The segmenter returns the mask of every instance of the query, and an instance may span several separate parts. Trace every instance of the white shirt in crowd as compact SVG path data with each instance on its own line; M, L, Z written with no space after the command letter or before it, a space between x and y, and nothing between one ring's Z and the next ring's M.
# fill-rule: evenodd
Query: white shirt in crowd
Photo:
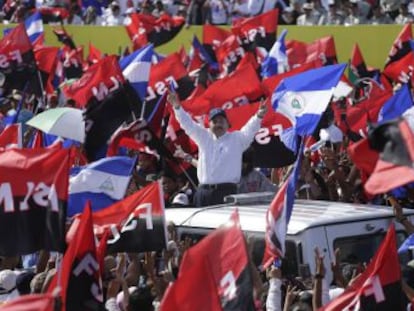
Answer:
M264 6L264 1L266 0L248 0L247 7L248 5L248 11L249 11L251 16L257 15L261 13Z
M222 24L226 24L228 21L228 7L226 3L222 0L211 0L210 2L209 0L211 19L211 23L215 25Z
M192 119L190 115L181 108L175 109L175 115L181 126L187 134L198 145L199 153L197 172L198 179L201 184L236 183L239 183L241 176L242 154L250 145L253 140L256 133L260 128L261 120L256 115L251 118L240 131L229 132L218 138L208 129L197 123Z

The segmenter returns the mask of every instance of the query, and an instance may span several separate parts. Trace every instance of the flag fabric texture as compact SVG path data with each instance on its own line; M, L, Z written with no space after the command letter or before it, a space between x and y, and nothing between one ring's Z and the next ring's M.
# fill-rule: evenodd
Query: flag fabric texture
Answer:
M236 35L241 42L244 49L248 50L252 50L252 48L260 47L266 49L264 50L269 51L274 44L277 31L279 11L278 9L273 9L259 15L246 18L240 18L234 21L231 29L232 33Z
M373 172L365 184L365 190L370 194L378 194L387 192L398 187L414 181L414 171L413 167L414 157L414 134L408 123L405 119L400 118L379 124L370 131L368 137L371 148L379 152L379 158Z
M171 16L167 14L162 14L159 18L149 15L135 13L130 15L130 21L126 28L128 34L133 44L134 50L139 49L149 43L153 43L155 48L156 47L168 42L174 38L181 30L185 23L185 19L180 16Z
M0 211L0 255L5 256L13 256L35 252L42 249L46 250L63 252L65 245L64 241L68 187L70 160L70 150L42 149L9 149L0 153L0 185L3 201L3 207Z
M408 84L404 84L391 98L386 101L380 111L379 110L378 122L383 122L391 120L401 116L405 111L413 106L413 101L410 88Z
M261 65L261 72L263 79L274 75L283 73L289 70L289 65L287 56L286 51L285 38L288 30L284 29L272 47L269 53L266 57Z
M388 66L394 62L398 61L408 54L412 53L412 49L411 40L413 39L412 30L412 23L406 23L394 41L392 46L388 54L388 57L386 61L384 69L386 70Z
M295 40L287 40L286 43L287 55L289 62L289 67L294 68L313 61L320 61L324 66L329 65L336 64L337 62L336 48L333 36L329 36L318 39L311 43L307 43Z
M246 311L255 309L253 301L253 284L249 264L249 259L243 233L240 227L238 214L236 210L231 217L230 221L212 232L197 244L186 251L181 263L178 278L167 290L161 303L161 311L171 311L175 310L188 311L198 310L203 311L226 311L235 310Z
M27 34L31 43L33 44L38 40L40 36L44 36L44 31L42 17L40 13L36 12L31 15L25 19L24 24ZM14 28L5 28L3 32L4 35L7 35Z
M345 69L346 64L337 64L309 70L294 76L289 77L283 80L275 90L271 96L272 106L275 111L280 113L290 120L292 124L292 129L294 134L290 133L286 135L282 132L282 141L286 144L289 149L294 150L296 149L295 145L296 135L303 136L308 135L312 135L316 128L322 115L326 109L330 101L334 91Z
M40 13L39 12L35 12L24 21L25 26L27 34L29 38L30 42L34 43L40 36L44 35L44 31L42 17Z
M263 264L266 268L276 258L283 258L285 254L285 242L289 223L293 208L297 180L299 175L301 162L300 158L302 153L300 149L298 160L297 159L293 170L276 194L270 205L266 215L265 249L263 260Z
M396 235L394 225L391 225L386 235L377 252L363 273L339 296L331 301L326 305L319 309L321 311L334 311L353 310L376 311L402 310L406 309L401 298L403 294L401 287L401 274L396 245Z
M119 62L120 67L125 78L130 82L132 86L140 97L141 101L144 101L147 91L147 87L150 73L151 65L152 58L154 54L153 46L154 45L150 44L138 50L121 59Z
M124 198L135 164L135 158L119 156L104 158L89 164L83 167L73 167L69 183L69 195L67 216L71 217L78 213L81 213L87 201L91 201L91 207L93 211L97 211L103 208L107 207Z
M86 128L86 133L84 146L88 159L91 161L101 158L100 150L105 147L110 137L121 124L125 122L131 122L135 117L140 115L142 104L137 94L128 81L126 82L115 56L108 56L97 63L90 66L80 79L70 85L63 88L65 95L75 100L79 108L87 107L84 113Z
M164 201L161 186L158 182L154 182L122 200L104 209L93 213L94 231L97 236L101 238L108 229L110 232L107 243L107 249L109 253L124 252L133 252L160 251L166 248L166 234L164 206ZM80 214L75 217L75 218L66 238L69 241L74 240L76 229L79 225Z
M22 124L20 123L14 123L16 124L11 124L6 126L4 130L0 133L0 148L9 148L13 147L22 148Z
M51 294L32 294L28 295L24 295L16 298L1 305L0 308L1 311L54 311L58 309L59 302L57 297L56 297Z
M355 44L353 48L350 63L349 65L348 76L351 83L356 84L356 83L358 79L369 78L375 78L377 75L379 78L380 71L377 69L368 69L358 44Z
M95 237L93 231L93 224L91 208L88 204L81 215L74 238L70 243L64 255L60 268L61 270L56 273L49 286L47 292L52 294L58 286L61 287L61 294L63 309L68 311L77 310L91 311L98 310L103 310L103 298L102 285L98 258L95 243Z
M23 90L27 83L34 82L30 80L38 79L36 74L37 68L33 51L32 45L27 35L25 27L23 23L22 23L12 29L12 30L0 40L0 55L3 55L3 61L0 70L6 77L4 87L2 88L11 89Z

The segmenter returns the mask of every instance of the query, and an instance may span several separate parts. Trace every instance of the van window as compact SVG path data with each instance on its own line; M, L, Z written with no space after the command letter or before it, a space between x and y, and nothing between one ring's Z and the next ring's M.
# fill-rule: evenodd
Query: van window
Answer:
M341 262L354 264L361 263L368 263L374 255L384 238L386 232L379 232L379 233L367 235L341 238L334 240L334 249L340 248L341 259L340 257ZM397 236L397 245L400 246L407 236L405 232L399 231L396 236ZM403 259L404 263L410 259Z

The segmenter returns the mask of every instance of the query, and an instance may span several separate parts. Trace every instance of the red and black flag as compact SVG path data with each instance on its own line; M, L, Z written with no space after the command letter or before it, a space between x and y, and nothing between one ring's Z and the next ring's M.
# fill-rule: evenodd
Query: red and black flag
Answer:
M256 134L252 144L252 147L254 151L253 161L255 167L269 167L267 168L282 167L292 164L295 160L295 157L292 151L286 147L280 139L280 135L284 129L290 127L291 125L290 121L282 115L273 111L270 106L270 101L268 111L262 122L262 126ZM240 130L257 111L259 107L259 103L254 103L241 106L226 111L231 126L230 130Z
M168 89L171 83L173 85L180 99L181 100L185 100L193 91L195 87L193 82L181 61L180 55L176 53L173 53L159 62L159 63L151 65L149 82L148 83L144 118L147 119L152 114L153 110L156 106L156 104L161 97Z
M403 119L398 119L377 125L369 134L369 141L371 148L379 152L379 158L373 171L365 186L365 190L371 194L378 194L387 192L398 187L414 181L414 171L413 167L414 157L414 134L408 123Z
M159 18L149 15L136 13L130 15L131 21L126 27L127 32L133 44L134 51L150 43L153 43L155 47L168 42L174 38L180 31L185 24L185 20L183 17L175 16L171 16L167 14L162 14Z
M267 97L271 96L276 88L283 79L292 76L306 71L312 69L318 68L319 67L323 64L319 61L310 61L312 62L305 63L302 65L294 68L286 72L279 74L274 75L267 78L262 81L262 83Z
M177 279L167 290L161 303L161 311L179 310L184 311L202 310L223 311L238 310L242 311L255 310L253 299L253 285L246 245L243 233L240 227L238 212L234 212L229 222L215 230L197 244L186 251L180 265L180 271Z
M96 63L104 57L104 54L90 42L89 45L89 54L87 58L89 64L93 64Z
M217 60L222 76L228 75L234 71L239 63L246 53L245 49L241 46L239 38L235 35L231 35L224 40L224 41L220 43L215 52Z
M413 77L414 73L413 69L414 59L414 51L410 51L399 59L388 64L384 69L383 74L389 79L397 83L410 83L413 87Z
M76 225L73 238L70 242L64 256L60 267L61 271L57 271L48 288L48 293L54 293L57 287L61 287L61 293L62 303L64 307L63 310L72 311L79 310L88 311L103 310L103 296L99 262L96 249L92 215L90 204L87 204L83 212L79 217L79 221Z
M199 96L187 101L182 104L186 111L195 116L206 115L213 108L220 108L227 109L247 104L259 100L264 94L262 86L257 74L252 65L248 64L234 72L232 75L216 81L209 86L208 89Z
M55 23L62 24L64 20L68 18L69 16L69 12L67 8L61 7L42 6L37 9L40 13L42 17L42 20L44 24Z
M334 115L336 125L340 128L343 133L348 134L356 133L361 136L366 136L368 125L377 122L379 113L384 104L392 95L392 91L379 87L376 83L372 83L372 87L368 96L361 98L360 101L356 102L351 105L350 101L346 101L343 106L339 105L331 105Z
M386 63L384 68L386 69L389 65L400 60L408 54L412 53L411 39L413 39L412 32L412 23L407 23L403 28L393 43L393 44L387 58Z
M42 249L46 250L63 252L65 245L64 237L65 231L66 209L68 190L68 183L70 163L70 149L59 150L53 149L10 149L0 153L0 185L1 193L0 228L0 255L5 256L13 256L31 253Z
M335 64L337 63L337 58L335 45L333 36L329 36L318 39L311 43L306 43L294 40L290 40L286 41L286 52L288 59L290 68L293 68L299 65L313 61L320 61L323 66Z
M278 23L278 9L274 9L262 14L253 17L237 19L233 25L231 29L233 33L240 39L245 50L252 50L252 48L261 47L268 51L272 48L273 44L275 43Z
M1 151L4 147L5 149L14 147L15 148L22 148L22 124L20 123L15 123L13 124L7 125L0 134L0 149Z
M115 56L108 56L88 68L81 78L70 85L62 88L66 96L75 100L78 107L86 107L85 115L86 133L84 147L89 160L96 159L96 155L99 150L104 147L111 136L120 125L125 122L128 123L132 121L135 116L139 116L142 104L135 91L124 78Z
M205 49L210 56L213 60L213 61L217 61L216 56L216 52L215 52L222 42L232 35L233 34L229 31L214 25L206 24L207 25L203 25L203 45Z
M93 219L95 235L102 237L107 230L111 231L107 242L107 251L110 253L123 252L134 252L159 251L166 248L166 235L164 205L163 195L160 183L154 182L124 199L102 210L93 213ZM77 216L67 235L67 240L71 241L74 237L74 233L79 224L79 216Z
M403 304L402 295L400 266L397 251L397 244L395 229L394 225L392 224L376 254L363 273L338 297L319 309L321 311L335 311L352 310L377 311L404 310L407 308Z
M0 71L4 74L6 78L4 87L7 89L14 89L23 90L25 87L27 82L33 79L37 79L37 68L34 56L32 45L28 37L24 24L22 22L1 39L0 44L0 57L1 61L0 66Z
M56 36L59 42L63 43L69 50L73 50L76 49L76 46L71 36L66 32L65 28L61 27L62 28L55 28L54 27L53 32Z
M44 90L48 94L52 94L54 91L54 87L52 83L55 76L56 69L58 60L59 48L53 47L39 46L34 49L34 53L37 64L42 80ZM43 91L39 89L34 91L34 93L40 96L44 95L40 92Z
M361 52L358 44L356 43L355 42L352 52L349 69L348 72L348 77L351 83L355 84L358 79L369 78L373 78L380 75L380 71L377 69L369 69L366 65L365 61Z

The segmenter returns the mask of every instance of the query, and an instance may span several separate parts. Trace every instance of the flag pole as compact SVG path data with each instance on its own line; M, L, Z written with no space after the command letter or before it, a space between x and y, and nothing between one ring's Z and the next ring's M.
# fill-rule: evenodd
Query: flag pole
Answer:
M45 96L45 92L43 83L39 69L38 68L36 69L38 80L39 80L39 84L41 91L40 103L42 106L46 106ZM34 114L37 114L39 108L39 104L37 104L35 109Z
M146 108L146 103L148 102L144 99L142 106L140 115L140 119L144 119L145 112Z

